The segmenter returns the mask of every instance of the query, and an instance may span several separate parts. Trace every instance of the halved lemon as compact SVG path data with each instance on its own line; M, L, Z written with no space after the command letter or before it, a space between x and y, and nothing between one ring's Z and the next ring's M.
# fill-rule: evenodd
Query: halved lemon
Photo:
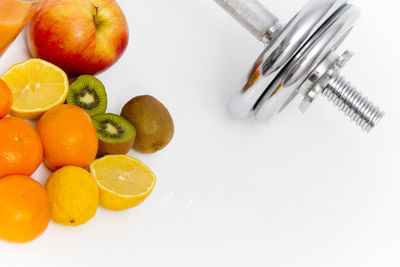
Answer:
M1 77L11 90L13 94L14 101L11 110L11 115L26 119L32 119L37 118L45 112L55 106L64 103L68 93L69 87L68 77L63 70L51 63L40 59L33 58L18 64L14 65Z
M156 177L149 167L140 161L128 155L108 155L94 161L90 166L90 171L97 181L99 188L99 204L106 209L115 210L123 210L137 206L145 200L151 193L156 183Z

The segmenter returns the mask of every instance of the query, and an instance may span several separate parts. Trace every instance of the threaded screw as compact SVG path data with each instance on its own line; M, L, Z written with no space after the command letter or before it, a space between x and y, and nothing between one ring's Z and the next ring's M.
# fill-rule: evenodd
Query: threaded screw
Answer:
M330 102L331 102L336 106L342 111L364 131L368 132L376 126L383 117L384 113L377 107L359 92L348 82L342 76L335 74L330 81L327 86L323 89L322 94L326 96Z

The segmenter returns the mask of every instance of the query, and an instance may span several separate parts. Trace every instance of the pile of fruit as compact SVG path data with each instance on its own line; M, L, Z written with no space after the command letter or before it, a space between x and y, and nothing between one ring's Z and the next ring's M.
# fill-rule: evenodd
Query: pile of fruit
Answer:
M84 224L95 215L98 205L111 210L123 210L137 206L147 198L155 186L156 178L153 172L143 163L127 154L131 148L143 153L154 153L166 147L174 136L174 123L166 107L155 98L148 95L134 97L122 107L121 114L107 113L107 91L102 82L92 75L104 70L116 62L126 48L128 40L128 29L124 15L115 0L45 0L42 9L35 15L29 27L29 48L34 58L13 66L0 78L0 238L12 242L27 242L36 238L45 231L50 220L63 225L76 226ZM30 177L43 162L52 173L43 186ZM77 49L88 54L77 58ZM30 124L37 124L35 129L24 120L33 120ZM78 22L73 28L70 23L73 18Z

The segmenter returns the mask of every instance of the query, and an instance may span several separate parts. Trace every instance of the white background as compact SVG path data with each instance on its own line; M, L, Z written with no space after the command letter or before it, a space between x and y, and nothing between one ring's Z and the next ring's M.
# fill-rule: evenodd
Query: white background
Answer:
M159 179L153 194L140 207L122 212L111 212L101 208L90 222L78 228L71 228L51 223L45 233L33 242L21 245L0 242L0 267L24 266L242 266L311 267L400 266L400 184L399 155L400 149L399 34L399 1L355 1L362 11L362 17L341 49L355 50L356 55L343 72L354 84L387 112L380 125L369 135L362 132L323 98L318 99L306 116L301 115L295 102L271 124L235 121L227 114L226 107L230 92L239 88L263 46L230 18L212 0L119 0L130 25L130 44L122 59L106 72L98 76L105 83L109 97L109 111L119 113L124 103L136 95L151 94L163 102L170 110L176 124L176 135L168 148L155 155L130 154L149 164ZM291 18L305 2L301 0L262 0L283 22ZM29 57L22 35L0 60L1 74L11 65ZM50 173L42 166L33 176L43 184Z

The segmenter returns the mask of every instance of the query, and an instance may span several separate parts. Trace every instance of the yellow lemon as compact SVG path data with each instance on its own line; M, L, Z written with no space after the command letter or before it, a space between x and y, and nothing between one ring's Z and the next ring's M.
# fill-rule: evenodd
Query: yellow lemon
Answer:
M156 178L153 172L145 164L130 156L126 155L108 155L93 162L90 166L90 171L96 180L99 187L99 202L102 207L112 210L122 210L134 207L143 202L151 193L156 183Z
M37 118L46 111L57 105L64 103L68 93L69 88L69 84L67 76L63 70L56 66L44 60L33 58L13 66L1 77L11 90L13 95L13 104L11 108L11 114L18 117L26 119L32 119Z
M99 192L98 187L94 178L89 172L82 168L78 167L67 166L60 169L55 172L50 176L45 185L49 193L52 208L51 211L51 217L53 221L60 224L72 226L77 226L85 223L91 219L96 213L99 201Z

